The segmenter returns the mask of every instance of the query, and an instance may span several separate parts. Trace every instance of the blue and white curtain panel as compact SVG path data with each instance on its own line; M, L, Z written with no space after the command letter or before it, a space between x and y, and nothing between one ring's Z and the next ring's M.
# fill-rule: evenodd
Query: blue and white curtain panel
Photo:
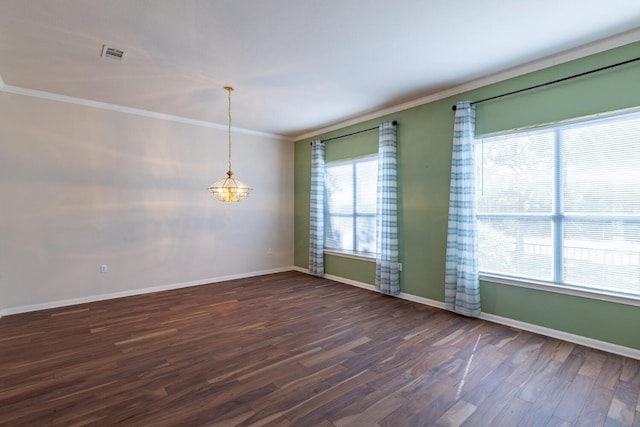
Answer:
M400 292L398 254L397 196L397 151L396 126L391 122L384 122L379 127L378 173L377 180L376 240L376 275L375 284L380 292L390 295L398 295Z
M325 147L323 141L318 140L311 142L312 151L311 156L311 184L310 193L309 258L309 272L314 275L319 276L324 276L324 225L325 171Z
M475 108L469 101L457 102L455 117L451 174L450 196L446 258L445 283L445 307L450 310L463 315L473 317L479 317L481 313L477 250L476 203L475 184L474 139L475 131Z

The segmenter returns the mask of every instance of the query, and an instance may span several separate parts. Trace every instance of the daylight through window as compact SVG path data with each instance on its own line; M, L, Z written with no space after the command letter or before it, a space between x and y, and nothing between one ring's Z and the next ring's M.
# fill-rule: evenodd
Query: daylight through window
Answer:
M376 250L375 243L377 155L343 161L331 162L326 163L326 226L325 249L367 255L374 255Z
M480 270L484 274L530 279L621 294L640 296L640 113L636 112L561 126L476 140L478 244Z

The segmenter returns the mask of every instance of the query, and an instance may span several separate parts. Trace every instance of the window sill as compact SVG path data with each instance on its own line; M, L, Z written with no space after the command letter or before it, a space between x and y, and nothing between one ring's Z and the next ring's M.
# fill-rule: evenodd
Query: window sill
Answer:
M326 250L325 248L324 252L325 254L335 256L348 258L365 261L371 262L375 262L376 258L374 254L368 255L350 252L344 252L333 250Z
M635 306L640 306L640 296L603 290L590 289L569 285L552 283L530 279L515 278L504 276L480 273L480 280L495 283L515 286L525 288L538 290L599 300Z

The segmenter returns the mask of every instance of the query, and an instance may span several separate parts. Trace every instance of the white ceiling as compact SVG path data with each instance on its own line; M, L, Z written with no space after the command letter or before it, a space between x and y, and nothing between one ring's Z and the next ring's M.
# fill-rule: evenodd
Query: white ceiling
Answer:
M263 0L0 0L0 76L7 87L25 88L216 123L227 124L225 84L237 88L232 96L233 124L239 128L293 137L404 103L584 45L633 30L634 38L640 25L640 1L636 0ZM104 44L126 51L121 62L99 56Z

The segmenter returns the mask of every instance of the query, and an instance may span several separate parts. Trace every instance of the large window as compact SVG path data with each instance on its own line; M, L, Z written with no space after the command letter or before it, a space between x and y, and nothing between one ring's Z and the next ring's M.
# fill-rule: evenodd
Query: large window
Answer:
M325 212L326 226L325 249L365 255L374 255L376 250L375 243L376 197L377 165L377 155L343 161L331 162L326 163L326 207Z
M477 188L477 207L480 271L484 274L539 281L628 295L640 296L640 113L632 113L531 131L481 139L476 142Z

